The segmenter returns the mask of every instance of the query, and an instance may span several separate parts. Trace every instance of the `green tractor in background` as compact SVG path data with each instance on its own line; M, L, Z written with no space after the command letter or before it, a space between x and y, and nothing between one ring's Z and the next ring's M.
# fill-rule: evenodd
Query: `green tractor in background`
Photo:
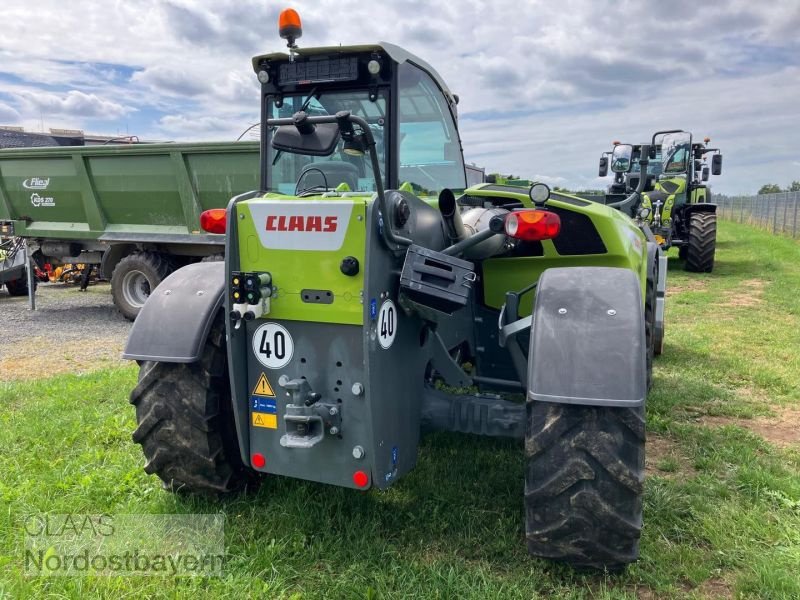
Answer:
M645 182L636 202L624 204L623 209L632 217L649 228L662 250L678 246L680 259L685 261L685 270L696 272L709 272L713 271L716 241L716 205L712 203L708 186L709 172L707 157L711 155L710 174L721 175L722 157L718 149L708 147L709 138L705 138L704 143L693 143L691 133L679 130L656 131L649 146L615 143L612 151L605 153L600 160L599 176L605 177L610 169L615 174L614 181L609 187L605 200L608 205L623 204L626 197L639 187L640 182ZM643 147L649 147L649 159L644 178L638 163Z
M215 494L236 490L259 474L297 478L360 490L389 488L414 467L422 428L524 439L525 469L519 475L529 553L586 567L618 568L638 558L644 478L645 402L657 337L664 329L656 310L664 295L660 248L623 212L534 184L528 189L488 183L466 189L455 97L431 65L388 43L298 49L299 19L293 11L282 13L281 35L289 39L289 53L266 54L252 59L261 88L261 189L232 198L227 208L203 212L203 229L226 234L225 262L198 262L175 271L151 294L133 326L124 355L140 364L139 382L130 395L139 422L133 439L143 447L147 472L158 475L168 489ZM443 391L467 387L473 394Z

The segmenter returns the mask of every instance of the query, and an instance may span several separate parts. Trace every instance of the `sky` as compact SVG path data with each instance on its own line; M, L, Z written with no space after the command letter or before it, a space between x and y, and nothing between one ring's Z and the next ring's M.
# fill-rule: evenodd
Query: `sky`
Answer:
M800 35L800 4L795 0L718 0L698 4L694 1L510 0L432 2L428 0L359 1L353 0L298 0L289 4L255 0L3 0L0 33L0 125L24 126L30 132L51 128L82 129L88 133L137 136L150 140L233 140L258 119L258 85L249 60L254 55L283 50L284 42L277 36L277 18L281 8L295 7L304 22L300 46L384 42L399 44L433 65L460 99L459 123L466 159L487 169L572 189L598 189L610 182L597 177L598 157L616 140L640 144L661 129L686 129L699 138L709 135L724 154L723 174L710 182L715 193L753 193L766 182L784 186L800 178Z

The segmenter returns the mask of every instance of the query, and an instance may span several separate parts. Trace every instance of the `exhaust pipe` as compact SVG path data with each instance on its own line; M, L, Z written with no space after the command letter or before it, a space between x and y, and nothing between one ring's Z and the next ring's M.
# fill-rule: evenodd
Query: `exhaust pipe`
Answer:
M452 190L445 188L440 192L438 200L439 209L443 217L446 227L450 242L454 244L467 238L470 234L466 229L463 222Z

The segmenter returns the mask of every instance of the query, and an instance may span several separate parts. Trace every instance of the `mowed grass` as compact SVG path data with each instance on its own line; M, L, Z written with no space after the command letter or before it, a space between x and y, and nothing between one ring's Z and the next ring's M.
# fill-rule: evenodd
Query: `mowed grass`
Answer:
M664 355L656 361L655 386L648 400L649 460L641 560L620 574L576 572L563 566L530 558L524 546L522 498L523 457L521 443L451 434L428 435L421 444L418 468L388 491L362 493L294 480L268 477L258 491L218 501L170 495L142 471L143 457L129 437L135 426L127 395L137 379L134 367L0 385L0 597L105 598L153 597L380 598L695 598L711 597L800 598L800 454L791 439L771 439L770 423L782 423L800 401L800 244L734 224L721 223L715 273L687 274L674 259L670 263L667 340ZM28 577L23 574L23 517L40 511L55 513L225 513L228 560L222 578L88 577Z

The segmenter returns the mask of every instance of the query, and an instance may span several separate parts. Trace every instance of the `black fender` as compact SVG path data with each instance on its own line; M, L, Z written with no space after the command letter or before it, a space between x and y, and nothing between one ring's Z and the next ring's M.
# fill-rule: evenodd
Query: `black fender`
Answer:
M199 360L207 337L216 314L223 307L225 287L225 262L201 262L188 265L175 271L162 281L151 294L138 315L129 335L123 355L125 359L141 361L153 361L179 363L190 363Z
M701 203L686 204L683 212L684 218L688 219L691 214L696 212L711 213L716 213L717 209L717 205L712 203L705 202Z
M640 278L630 269L603 267L566 267L547 269L541 276L537 287L528 360L528 399L541 402L618 407L638 407L644 404L647 388L645 331Z

